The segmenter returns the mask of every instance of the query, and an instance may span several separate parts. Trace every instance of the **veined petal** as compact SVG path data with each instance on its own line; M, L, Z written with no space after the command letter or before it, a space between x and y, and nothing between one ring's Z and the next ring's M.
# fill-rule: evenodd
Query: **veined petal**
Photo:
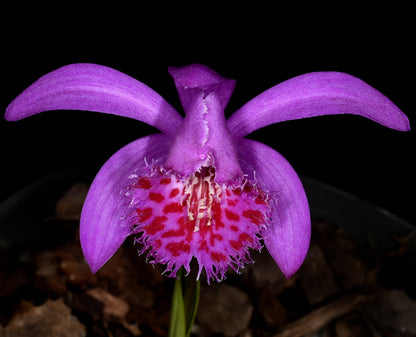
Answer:
M272 209L271 224L264 232L264 242L271 255L275 260L286 277L292 276L301 265L305 257L309 247L311 228L309 207L305 192L298 176L287 160L274 150L264 144L252 140L242 139L237 147L243 172L253 179L257 179L259 186L264 186L272 196L270 203Z
M314 72L295 77L273 87L251 100L232 115L228 120L228 126L234 137L240 138L262 127L275 123L309 117L349 113L363 116L390 128L402 131L410 130L408 119L399 108L381 93L356 77L344 73L334 72Z
M19 95L7 108L5 118L9 121L16 121L44 111L55 110L85 110L113 114L131 118L142 121L155 127L169 136L173 136L182 121L180 114L165 100L157 93L144 84L125 74L111 68L94 64L79 63L67 65L49 73L40 78Z
M168 137L162 134L156 134L139 139L127 145L113 155L103 166L93 181L82 210L80 228L80 238L84 255L93 273L97 271L117 250L132 230L128 224L122 224L127 215L129 205L128 200L125 196L125 189L130 185L129 178L136 170L147 166L146 162L151 163L155 159L162 163L166 158L171 141Z

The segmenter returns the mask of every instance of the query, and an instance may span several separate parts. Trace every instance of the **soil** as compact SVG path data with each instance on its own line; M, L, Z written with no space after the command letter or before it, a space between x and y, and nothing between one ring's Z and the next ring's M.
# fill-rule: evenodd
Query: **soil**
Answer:
M285 279L265 248L260 252L252 252L254 263L247 266L239 275L231 272L221 284L209 285L202 279L200 304L192 336L284 337L309 336L340 337L359 336L416 336L416 281L413 260L409 260L409 252L416 248L409 245L409 237L398 238L396 248L391 251L379 251L369 245L361 246L341 228L322 219L314 219L311 246L304 264L291 279ZM76 184L57 203L55 213L44 219L43 238L0 251L0 336L98 336L167 336L169 322L173 280L162 275L163 266L147 264L144 256L139 256L133 239L127 241L97 274L92 275L83 257L78 237L79 211L88 186Z

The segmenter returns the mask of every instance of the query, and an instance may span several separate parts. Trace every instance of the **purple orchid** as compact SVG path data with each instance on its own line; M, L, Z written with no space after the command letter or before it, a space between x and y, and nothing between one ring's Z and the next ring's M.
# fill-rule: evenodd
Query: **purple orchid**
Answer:
M158 94L141 82L108 67L92 64L72 64L56 70L42 77L30 86L9 105L5 117L9 121L19 120L43 111L68 109L98 111L132 118L149 124L159 129L162 133L141 138L125 146L111 157L100 170L92 184L82 211L80 229L81 244L86 259L93 273L100 269L129 235L133 234L141 245L140 253L146 252L152 263L166 264L166 273L173 277L182 265L189 273L191 260L194 256L199 264L198 278L204 269L209 283L211 279L222 280L229 266L237 271L250 261L249 249L261 249L261 239L286 277L293 275L303 262L309 246L311 226L308 203L302 184L290 164L275 150L261 143L243 138L255 130L273 123L308 117L346 113L360 115L393 129L405 131L410 129L407 117L385 96L359 79L347 74L336 72L317 72L301 75L277 85L257 96L238 110L226 121L223 113L235 86L235 81L223 78L208 67L196 64L168 70L174 80L185 114L185 119Z

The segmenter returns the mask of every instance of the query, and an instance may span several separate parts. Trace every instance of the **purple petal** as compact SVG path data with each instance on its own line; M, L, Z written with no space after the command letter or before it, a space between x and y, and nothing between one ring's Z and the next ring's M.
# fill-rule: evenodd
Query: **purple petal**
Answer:
M94 64L72 64L60 68L45 75L36 81L18 96L7 108L5 118L10 121L16 121L44 111L55 110L81 110L103 112L131 118L150 124L169 136L173 136L183 119L176 110L157 93L142 83L125 74L111 68Z
M251 178L256 178L260 186L263 185L273 196L272 205L272 210L271 225L266 231L264 235L264 242L271 255L275 260L286 277L288 278L294 274L301 265L305 257L309 247L311 228L309 208L308 202L302 185L296 173L288 162L277 152L264 144L252 140L242 139L238 146L242 169Z
M247 103L232 115L228 120L228 126L234 137L240 138L262 127L279 122L309 117L349 113L363 116L390 128L402 131L410 130L408 118L387 97L361 80L348 74L336 72L314 72L295 77L273 87L259 95Z
M86 260L94 274L116 251L131 232L131 228L123 223L123 218L127 217L128 207L128 201L125 195L126 189L129 185L129 178L136 170L146 166L146 161L151 164L153 160L165 161L172 140L162 134L156 134L139 139L127 145L113 155L103 166L95 178L89 191L81 214L80 233L81 244Z

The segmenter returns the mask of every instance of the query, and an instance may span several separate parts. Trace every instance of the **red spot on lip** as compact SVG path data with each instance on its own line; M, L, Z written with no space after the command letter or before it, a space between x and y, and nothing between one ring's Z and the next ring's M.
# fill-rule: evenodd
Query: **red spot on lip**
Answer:
M166 245L166 249L170 251L171 252L173 256L177 256L181 255L181 252L188 253L190 252L190 245L186 243L182 242L172 242Z
M236 201L233 201L229 199L227 199L227 202L228 206L235 206L236 205Z
M212 260L216 262L225 261L227 259L225 255L221 253L216 252L212 252L211 255Z
M178 188L174 188L171 192L169 196L171 198L175 197L176 196L180 193L180 190Z
M209 250L209 249L206 241L201 241L199 245L198 250L205 250L207 253Z
M232 191L235 195L239 196L243 194L242 193L241 189L235 189Z
M184 207L179 203L170 203L165 206L163 210L163 213L167 214L168 213L180 213L184 211Z
M148 235L154 235L158 232L164 229L165 226L163 222L167 220L167 217L165 216L157 216L152 222L152 223L145 227L145 229Z
M162 202L164 200L164 196L162 194L153 192L150 192L149 195L149 199L158 203Z
M267 202L259 196L255 199L255 203L258 204L263 205L267 205Z
M160 184L165 185L167 185L171 183L171 178L163 178L160 180Z
M146 178L140 178L136 184L135 183L135 187L143 189L147 189L151 188L152 185L151 184L150 180L149 180Z
M234 225L232 225L231 224L230 229L236 232L238 231L238 227Z
M219 234L212 233L210 238L210 242L211 246L214 246L215 244L215 240L222 241L223 239L223 237Z
M185 230L183 229L180 229L176 230L170 230L162 234L162 238L166 238L177 237L184 236L185 234Z
M221 208L219 204L217 203L213 203L212 208L213 217L216 228L217 229L225 227L224 223L221 220Z
M252 222L257 225L260 225L264 220L263 214L258 210L247 210L243 211L243 216L247 218Z
M240 217L236 214L232 212L227 209L225 209L225 213L227 218L231 221L239 221Z
M139 222L144 222L149 219L152 215L153 212L152 208L148 208L142 209L138 208L136 211L136 214L137 212Z
M252 242L253 240L253 239L250 235L246 233L242 233L241 235L240 233L239 240L240 242L249 241L247 242Z
M248 183L247 182L244 186L243 190L246 192L250 192L254 190L253 189L252 186Z
M236 250L240 250L243 246L245 242L253 242L253 240L251 236L246 233L241 233L243 234L240 234L238 241L234 240L230 240L230 245Z
M242 247L242 243L238 241L232 240L231 239L230 243L232 247L236 250L240 250Z
M193 234L193 227L192 223L186 220L186 217L181 217L177 222L179 225L179 229L173 229L169 230L162 234L162 238L180 237L184 237L184 241L185 240L189 242L192 240Z

